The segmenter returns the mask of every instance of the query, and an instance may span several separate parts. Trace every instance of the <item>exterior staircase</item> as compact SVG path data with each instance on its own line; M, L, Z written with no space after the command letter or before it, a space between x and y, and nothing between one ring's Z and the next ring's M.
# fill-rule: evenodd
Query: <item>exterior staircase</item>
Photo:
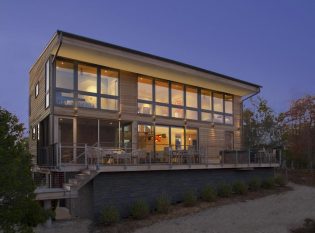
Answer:
M73 194L77 193L79 190L81 188L94 178L99 172L95 170L90 170L86 169L84 170L83 170L78 174L75 175L75 178L69 179L69 182L63 184L63 188L67 191L72 193Z

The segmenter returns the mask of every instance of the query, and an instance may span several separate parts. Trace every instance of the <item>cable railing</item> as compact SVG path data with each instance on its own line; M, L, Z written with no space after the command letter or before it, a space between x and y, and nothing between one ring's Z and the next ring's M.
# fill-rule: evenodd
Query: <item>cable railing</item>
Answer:
M264 150L222 150L217 153L213 152L213 148L209 147L200 147L192 145L180 145L156 144L155 149L154 149L153 145L137 149L128 147L115 147L100 146L100 144L95 144L92 146L85 144L56 144L40 149L37 161L39 166L48 167L57 167L71 165L90 166L101 167L99 166L131 165L172 164L209 164L234 165L269 164L277 164L281 163L281 151L274 153ZM211 160L215 156L216 160Z

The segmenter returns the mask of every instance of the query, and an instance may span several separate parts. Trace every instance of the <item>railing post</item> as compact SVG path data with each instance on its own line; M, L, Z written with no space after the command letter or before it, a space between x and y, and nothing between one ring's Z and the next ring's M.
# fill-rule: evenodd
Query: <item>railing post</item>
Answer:
M251 161L250 160L250 149L248 149L248 165L250 166Z
M279 165L281 168L282 164L282 151L280 148L279 157Z
M237 166L238 162L238 151L236 149L235 158L235 163Z
M223 150L222 152L221 165L224 166L225 155L225 151Z
M85 150L84 148L85 152L84 150L85 162L85 166L88 167L88 160L87 155L88 157L87 150L87 144L85 144Z
M58 145L59 153L59 157L58 155L59 159L58 157L59 161L59 165L61 165L62 161L62 147L60 142Z

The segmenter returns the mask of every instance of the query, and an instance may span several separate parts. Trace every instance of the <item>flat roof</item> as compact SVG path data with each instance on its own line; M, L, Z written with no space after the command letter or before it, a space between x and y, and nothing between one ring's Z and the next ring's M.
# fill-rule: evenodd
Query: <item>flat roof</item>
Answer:
M166 58L136 50L105 42L75 34L59 30L57 30L57 35L61 35L67 37L83 41L90 43L96 44L101 46L108 47L119 50L135 54L154 59L173 64L177 65L191 69L209 74L221 77L225 79L226 79L238 82L248 85L253 86L257 88L261 88L263 86L249 82L245 81L229 76L212 71L198 67L184 63L174 60Z

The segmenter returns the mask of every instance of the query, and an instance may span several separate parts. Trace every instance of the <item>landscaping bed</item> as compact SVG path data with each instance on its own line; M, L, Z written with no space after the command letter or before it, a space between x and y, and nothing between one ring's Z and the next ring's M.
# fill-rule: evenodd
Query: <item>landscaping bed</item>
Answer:
M159 222L197 213L203 210L210 208L217 207L233 203L244 202L274 194L279 194L291 190L291 188L286 186L282 179L277 180L273 179L268 181L258 182L256 189L254 189L255 185L251 184L243 184L238 182L228 187L223 187L227 184L222 184L222 186L217 188L215 198L210 195L213 190L209 187L203 193L201 190L201 197L197 197L194 193L185 193L183 202L173 205L169 205L168 210L161 214L156 211L149 214L146 208L146 214L141 218L136 218L132 217L121 219L118 223L107 226L100 224L96 224L92 227L94 232L102 233L103 232L115 233L124 232L132 232L140 228L146 227ZM165 206L167 201L162 198L162 202Z

